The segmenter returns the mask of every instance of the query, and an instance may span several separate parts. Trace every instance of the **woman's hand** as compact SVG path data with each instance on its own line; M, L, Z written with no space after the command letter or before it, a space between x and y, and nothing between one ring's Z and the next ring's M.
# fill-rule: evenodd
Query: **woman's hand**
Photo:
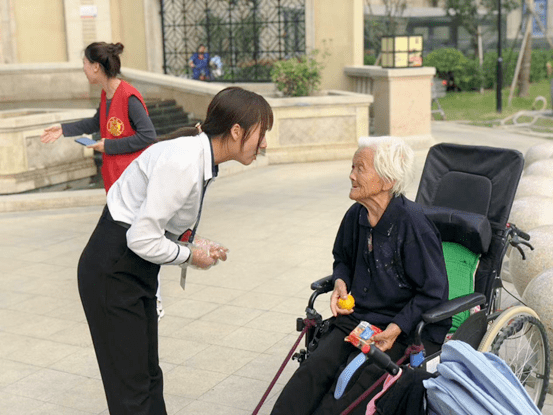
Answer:
M103 153L105 153L105 145L104 147L105 138L100 139L97 143L93 145L87 146L87 148L91 148L96 151Z
M337 279L335 282L334 290L331 296L330 306L333 316L336 317L339 315L347 315L353 313L353 309L348 310L339 308L338 305L338 300L341 298L345 300L347 298L348 294L346 283L342 279Z
M223 261L227 260L227 256L229 249L217 242L201 237L198 234L194 240L194 245L201 247L206 247L209 251L211 255Z
M187 246L191 249L192 258L189 264L202 269L209 269L211 266L216 265L219 260L224 261L227 259L228 249L219 243L198 237L193 244Z
M394 323L390 323L384 331L380 333L373 336L372 339L374 341L377 348L384 352L390 349L401 332L401 330L398 325Z
M56 125L43 130L45 131L41 134L40 139L42 143L51 143L55 142L58 138L60 138L63 133L61 125Z

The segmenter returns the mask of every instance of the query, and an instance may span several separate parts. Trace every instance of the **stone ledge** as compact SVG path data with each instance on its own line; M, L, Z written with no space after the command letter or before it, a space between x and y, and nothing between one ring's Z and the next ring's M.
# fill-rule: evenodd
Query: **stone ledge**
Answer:
M271 97L265 97L272 108L289 107L319 106L336 105L356 106L360 104L369 106L374 100L372 95L361 94L347 91L327 90L328 91L323 91L318 95L303 97L281 97L277 98Z
M160 87L166 87L171 89L180 90L207 95L212 97L227 86L227 84L206 82L172 76L164 74L159 74L125 67L121 69L121 75L132 83L136 81L143 82Z
M371 66L368 65L364 66L349 66L344 68L344 72L348 75L366 77L367 75L371 77L384 77L386 78L403 77L434 76L436 72L436 68L432 67L421 67L399 68L383 68L379 66Z
M9 195L0 196L0 212L30 211L35 210L57 209L79 207L102 205L106 203L106 195L104 189L93 189L89 190L82 190L55 192Z
M37 73L39 74L57 72L65 72L69 71L82 72L83 65L82 62L49 62L47 63L35 63L13 64L6 64L0 65L0 74L15 73L19 75L29 73Z
M342 160L351 159L357 148L357 143L349 143L345 144L333 144L323 145L301 146L296 146L282 147L274 149L268 149L267 154L270 165L277 164L323 161Z
M89 157L78 160L72 160L66 163L39 169L14 174L0 175L0 185L1 195L10 194L15 194L40 188L90 177L95 175L97 171L96 165L93 159Z
M105 189L99 189L72 190L52 192L32 193L5 195L0 195L0 213L22 211L42 210L49 209L58 209L104 205L106 201ZM268 166L269 160L267 156L260 155L250 166L244 166L238 162L232 161L220 165L219 179L241 173L248 170Z

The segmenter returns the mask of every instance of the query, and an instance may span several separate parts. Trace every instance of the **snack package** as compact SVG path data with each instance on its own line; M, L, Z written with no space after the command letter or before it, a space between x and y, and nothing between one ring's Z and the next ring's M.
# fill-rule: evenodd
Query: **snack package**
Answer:
M347 336L346 336L344 340L351 343L358 348L365 354L370 351L370 345L375 342L371 340L373 335L377 334L382 332L382 330L375 326L365 321L361 321L355 329Z

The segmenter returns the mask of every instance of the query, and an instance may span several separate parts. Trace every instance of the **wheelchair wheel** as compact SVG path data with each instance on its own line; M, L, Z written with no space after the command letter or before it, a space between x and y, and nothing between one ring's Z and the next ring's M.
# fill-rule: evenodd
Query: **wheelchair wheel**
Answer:
M498 356L506 362L525 388L530 397L540 410L543 406L547 391L549 380L550 365L549 358L549 348L546 330L534 311L526 307L513 307L498 317L480 344L479 351L490 352Z
M507 309L494 320L492 322L481 342L478 348L478 351L489 352L491 344L502 328L503 329L515 316L531 316L539 319L539 317L533 309L523 306L515 306Z

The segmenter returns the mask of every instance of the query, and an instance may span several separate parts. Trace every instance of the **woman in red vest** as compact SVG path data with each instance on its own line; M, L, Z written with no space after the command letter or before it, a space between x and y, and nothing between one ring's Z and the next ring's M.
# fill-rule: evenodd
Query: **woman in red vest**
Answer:
M147 109L141 94L131 85L116 77L120 72L121 62L119 56L125 47L120 43L110 44L103 42L94 42L85 49L83 61L83 70L90 84L97 84L102 86L101 100L100 105L94 117L67 124L57 125L46 129L41 136L41 142L46 143L52 143L62 136L76 136L84 134L90 134L100 131L102 139L89 147L102 153L103 160L102 169L102 175L106 193L128 165L147 147L156 141L156 135L154 127L148 115Z

